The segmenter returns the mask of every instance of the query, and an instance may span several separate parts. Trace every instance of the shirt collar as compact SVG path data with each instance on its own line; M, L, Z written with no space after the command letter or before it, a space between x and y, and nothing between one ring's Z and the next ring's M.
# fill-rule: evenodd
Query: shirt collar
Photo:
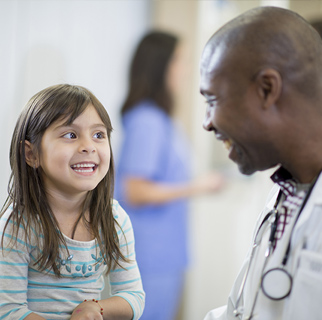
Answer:
M284 168L282 166L276 170L271 177L272 181L280 186L282 192L287 196L291 195L291 196L295 195L297 182L293 177L290 172L289 172Z

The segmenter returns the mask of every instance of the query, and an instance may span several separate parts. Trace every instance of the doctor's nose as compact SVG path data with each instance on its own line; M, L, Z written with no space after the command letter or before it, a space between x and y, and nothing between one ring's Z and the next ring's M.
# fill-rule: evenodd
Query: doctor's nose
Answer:
M215 130L215 129L212 122L213 116L214 111L208 105L206 111L206 112L203 123L203 128L208 131L212 131Z

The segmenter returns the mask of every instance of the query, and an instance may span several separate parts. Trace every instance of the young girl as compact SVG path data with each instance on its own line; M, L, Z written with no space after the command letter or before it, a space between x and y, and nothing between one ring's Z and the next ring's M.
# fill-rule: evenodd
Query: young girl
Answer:
M12 170L9 186L9 195L1 212L0 227L1 234L0 267L0 319L24 319L29 320L48 319L80 320L123 319L139 319L143 311L145 297L137 264L135 259L134 240L131 223L126 213L113 198L114 170L110 139L112 129L109 117L104 107L91 92L81 86L57 85L45 89L33 96L19 117L12 138L10 153L10 162ZM109 276L112 296L108 299L100 300L105 274Z

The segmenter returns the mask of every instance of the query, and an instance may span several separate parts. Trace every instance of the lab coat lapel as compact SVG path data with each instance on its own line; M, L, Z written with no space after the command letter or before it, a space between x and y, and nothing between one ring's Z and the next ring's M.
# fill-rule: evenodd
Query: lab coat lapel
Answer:
M319 174L319 176L308 199L306 204L303 209L301 214L295 226L294 230L294 234L295 236L296 231L301 228L301 227L309 218L312 212L315 205L322 204L322 174Z

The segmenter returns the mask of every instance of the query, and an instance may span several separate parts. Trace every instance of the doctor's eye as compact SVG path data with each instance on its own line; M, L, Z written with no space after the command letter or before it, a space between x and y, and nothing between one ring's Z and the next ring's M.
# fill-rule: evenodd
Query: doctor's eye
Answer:
M215 98L211 98L213 99L206 100L205 103L206 103L208 107L216 107L217 103L217 99Z

